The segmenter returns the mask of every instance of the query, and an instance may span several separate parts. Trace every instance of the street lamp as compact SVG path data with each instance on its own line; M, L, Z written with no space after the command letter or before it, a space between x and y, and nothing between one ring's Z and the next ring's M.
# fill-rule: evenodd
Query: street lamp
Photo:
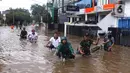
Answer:
M14 16L14 9L13 11L13 26L15 21Z
M3 15L4 24L5 24L6 18L6 14Z
M45 27L46 27L46 34L48 37L48 23L49 25L48 21L49 19L48 14L49 10L48 12L49 3L47 1L47 7L46 5L47 9L47 23Z

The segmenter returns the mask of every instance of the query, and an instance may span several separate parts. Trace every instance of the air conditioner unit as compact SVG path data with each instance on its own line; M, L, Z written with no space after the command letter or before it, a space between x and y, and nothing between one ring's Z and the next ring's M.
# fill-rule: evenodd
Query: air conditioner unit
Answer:
M125 5L123 4L116 4L116 5L112 12L112 15L116 17L124 17Z

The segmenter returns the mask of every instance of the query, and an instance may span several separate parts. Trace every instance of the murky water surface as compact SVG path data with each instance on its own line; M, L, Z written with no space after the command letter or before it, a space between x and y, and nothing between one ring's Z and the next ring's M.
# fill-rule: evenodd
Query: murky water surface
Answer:
M57 57L53 55L53 52L51 52L45 47L44 46L47 42L48 37L44 35L44 29L42 28L39 32L39 38L37 43L31 43L26 40L19 40L19 36L20 30L16 29L15 28L13 32L9 27L0 27L0 73L130 73L130 48L121 47L117 46L114 47L112 52L104 52L104 50L100 50L94 53L91 54L93 55L86 57L82 57L78 55L76 55L76 59L74 60L69 60L65 62L61 62ZM70 36L69 38L72 43L73 47L76 49L79 43L82 38L77 37L73 36ZM31 30L31 27L27 27L28 32L32 31Z

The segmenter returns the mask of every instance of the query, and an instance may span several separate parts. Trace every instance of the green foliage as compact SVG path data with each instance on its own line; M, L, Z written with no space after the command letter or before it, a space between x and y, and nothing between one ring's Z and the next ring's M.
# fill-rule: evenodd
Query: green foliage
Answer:
M15 23L19 21L22 23L25 22L30 23L31 21L31 17L29 11L25 9L17 8L18 9L13 9L5 10L9 13L6 14L6 19L7 17L6 21L8 24L12 24L13 23L13 19L14 17L14 21Z
M3 18L2 14L1 13L0 11L0 20L4 19Z
M48 11L47 10L46 6L44 4L43 6L36 4L32 5L31 7L33 18L33 20L37 21L35 22L40 22L41 20L41 15L43 19L43 22L47 22L45 23L50 22L51 22L51 17Z

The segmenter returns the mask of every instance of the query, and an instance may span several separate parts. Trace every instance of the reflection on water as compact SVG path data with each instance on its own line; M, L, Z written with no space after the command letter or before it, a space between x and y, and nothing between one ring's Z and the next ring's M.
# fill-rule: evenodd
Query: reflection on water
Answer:
M0 73L130 73L130 49L128 48L117 46L115 46L112 50L112 52L105 52L103 49L93 53L92 54L91 56L83 57L79 55L76 55L76 59L74 60L69 60L65 62L61 62L58 58L53 55L53 53L48 50L49 49L44 47L44 46L47 42L47 37L42 33L44 33L43 31L39 31L39 38L37 43L31 43L26 40L19 40L19 36L16 35L19 33L16 29L14 32L10 32L10 28L6 27L0 27ZM79 43L82 39L81 37L72 36L68 36L70 37L68 38L72 44L72 45L75 49L77 48ZM29 26L27 30L29 31L31 30Z
M52 64L50 64L50 62L44 57L42 57L46 55L47 54L43 52L48 52L48 51L45 47L44 49L44 44L47 42L44 42L45 38L44 39L44 34L41 36L39 36L39 39L37 43L31 43L26 40L20 40L18 35L20 32L20 31L15 29L13 32L11 31L9 27L0 27L0 51L1 49L0 54L0 64L2 64L6 65L6 67L0 66L1 71L0 73L47 73L45 72L51 73L52 71L51 66L52 68ZM27 28L27 31L30 32L31 28L29 28L31 27Z
M73 69L75 68L75 64L74 61L59 62L59 61L54 65L55 67L53 73L71 73L71 71L74 72L74 71L70 69Z
M4 67L4 65L2 64L0 64L0 71L1 73Z
M113 51L108 53L109 52L104 52L104 50L101 50L93 54L91 55L93 56L83 57L77 57L76 60L72 61L69 61L65 63L59 63L59 62L55 64L54 73L130 73L130 68L129 70L130 66L130 59L129 55L130 49L126 48L114 47Z
M27 41L28 40L23 39L19 39L20 41L19 40L20 44L21 48L22 46L22 49L26 49Z

